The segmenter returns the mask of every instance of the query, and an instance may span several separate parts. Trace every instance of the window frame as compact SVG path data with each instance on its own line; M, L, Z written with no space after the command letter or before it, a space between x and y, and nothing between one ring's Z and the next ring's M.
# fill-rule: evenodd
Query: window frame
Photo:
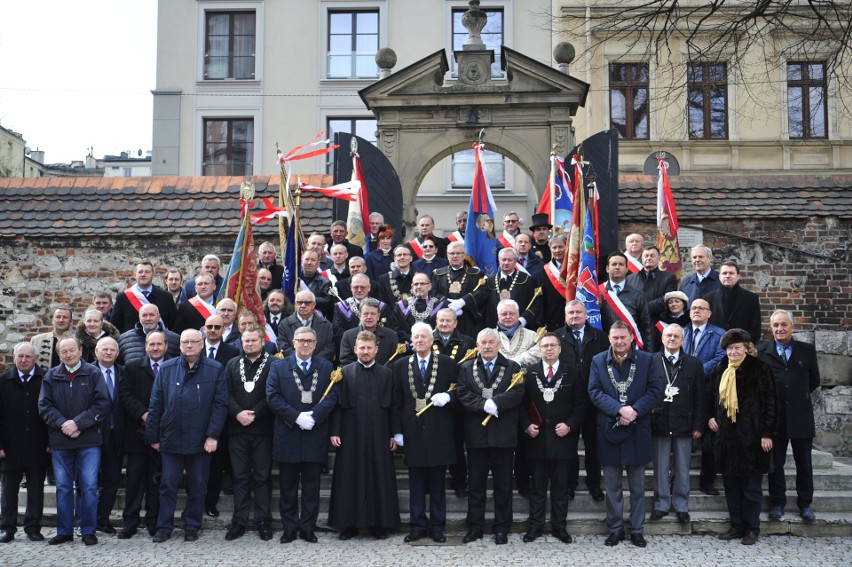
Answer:
M379 7L360 7L356 8L334 7L329 7L325 12L325 30L324 37L325 69L324 78L328 80L376 80L379 76L379 67L375 64L375 74L371 75L360 76L356 73L358 68L357 59L358 55L357 46L358 41L357 20L358 15L365 14L375 14L376 22L376 52L381 48L382 28L382 15ZM350 52L348 52L351 59L350 64L350 76L331 76L332 38L333 38L331 17L342 14L350 15L352 19ZM375 51L372 55L374 61L375 57ZM362 34L367 36L372 34Z
M499 45L493 48L494 54L494 61L491 67L491 79L506 79L506 73L501 69L502 61L502 53L501 46L506 44L506 10L504 6L497 5L493 6L480 6L481 11L495 13L499 12L501 16L500 41ZM451 52L456 51L455 39L457 35L467 37L467 30L462 26L463 31L456 33L455 25L456 19L456 14L462 14L467 11L468 7L456 6L451 6L450 11L450 46ZM452 78L456 79L458 76L458 66L454 56L452 57L450 73ZM483 34L488 33L483 30ZM460 45L458 50L462 49ZM487 43L485 48L488 49Z
M201 122L201 143L200 176L250 176L254 174L254 165L257 159L256 152L257 141L256 122L256 117L252 116L203 116ZM207 131L208 123L223 122L228 124L227 145L230 164L208 163L205 159L207 152ZM251 140L244 143L250 146L246 150L246 155L251 161L242 163L243 168L248 166L248 170L238 173L233 168L238 164L233 163L232 154L234 150L233 131L233 124L238 121L251 122ZM228 168L227 172L220 174L207 172L207 167L217 167L225 164Z
M697 61L688 63L686 80L687 90L687 104L686 115L688 136L690 140L726 140L730 138L729 117L728 67L726 62L709 62ZM713 136L713 91L723 89L724 129L724 134L720 136ZM691 97L693 92L700 92L702 99L702 126L703 134L699 136L693 134L691 116ZM724 78L724 82L713 81L711 67L721 67ZM694 67L701 67L702 79L694 82L691 78Z
M331 122L336 121L350 121L350 127L354 126L359 122L373 122L375 128L373 137L376 138L370 142L376 147L378 143L378 139L375 134L378 130L377 118L369 116L335 115L325 115L325 127L328 139L334 139L334 132L344 132L353 134L353 131L335 130L332 129ZM334 171L334 151L328 153L325 163L326 173L332 174ZM355 127L356 132L354 134L357 135L357 127Z
M794 140L829 139L828 93L828 80L826 74L826 63L822 61L814 61L792 60L785 63L785 75L787 91L787 123L788 137ZM810 111L811 105L810 91L815 87L820 88L822 95L822 117L824 134L815 136L812 132L814 124L813 120L814 116ZM793 135L791 126L794 122L792 119L790 89L799 89L801 97L801 111L802 135ZM810 79L810 68L816 65L822 66L822 79ZM790 71L792 66L799 66L802 79L789 79Z
M222 85L246 85L259 84L263 79L264 51L262 47L264 43L264 3L260 0L232 0L228 1L198 0L196 6L197 13L196 18L196 54L196 80L199 88L227 88ZM255 16L254 69L254 78L242 79L229 78L219 79L209 79L205 77L207 35L206 26L208 13L222 13L225 12L254 12Z
M651 134L651 107L650 100L651 78L651 64L646 61L610 61L607 66L607 70L609 113L609 127L619 131L619 139L627 141L635 140L640 141L650 140ZM636 125L634 107L635 93L644 88L646 95L645 105L647 117L646 136L636 136ZM628 66L635 67L644 66L647 79L644 83L629 79L625 81L612 81L613 66ZM613 93L617 90L623 90L627 93L624 106L625 110L625 128L629 133L623 137L618 127L614 121L613 104Z

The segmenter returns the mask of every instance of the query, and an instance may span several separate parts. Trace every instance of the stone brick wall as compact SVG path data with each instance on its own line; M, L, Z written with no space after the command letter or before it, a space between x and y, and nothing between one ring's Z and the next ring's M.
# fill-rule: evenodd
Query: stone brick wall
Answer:
M817 428L815 443L819 448L841 455L852 455L852 329L852 223L832 217L814 217L806 219L735 219L690 221L690 226L699 224L704 231L704 243L714 251L714 267L727 260L735 260L741 267L741 286L759 294L764 324L763 341L772 338L768 326L770 314L777 309L787 309L795 315L797 329L796 338L815 345L818 352L822 383L814 398ZM621 243L628 233L639 232L649 241L655 236L654 224L634 223L620 225ZM684 276L693 272L688 256L689 250L683 248Z

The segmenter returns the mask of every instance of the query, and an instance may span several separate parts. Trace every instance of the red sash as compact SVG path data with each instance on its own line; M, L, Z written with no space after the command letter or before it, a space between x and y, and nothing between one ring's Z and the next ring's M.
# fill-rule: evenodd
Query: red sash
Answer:
M497 239L501 244L504 248L513 248L514 244L514 238L513 236L511 242L505 234L505 233L500 235Z
M335 276L332 272L332 268L329 268L329 269L321 271L321 275L330 281L332 285L335 285L338 280L337 276Z
M560 270L552 262L548 262L544 271L548 278L548 279L560 296L564 298L566 294L566 285L560 282Z
M202 316L205 321L209 317L216 314L215 310L212 306L207 303L203 301L196 295L189 299L189 302Z
M632 316L616 294L610 294L605 284L600 284L599 288L601 296L613 310L620 320L627 324L630 329L636 344L639 348L644 350L644 346L638 326Z
M640 272L643 268L641 261L637 259L632 257L628 254L624 253L628 261L627 264L628 270L632 273L636 273Z
M412 249L415 254L418 258L422 258L423 254L423 251L420 244L416 239L413 239L407 243Z
M142 306L150 304L149 300L142 293L137 290L134 285L123 292L131 304L138 313Z
M662 334L664 330L669 324L662 321L658 321L655 325L658 331Z

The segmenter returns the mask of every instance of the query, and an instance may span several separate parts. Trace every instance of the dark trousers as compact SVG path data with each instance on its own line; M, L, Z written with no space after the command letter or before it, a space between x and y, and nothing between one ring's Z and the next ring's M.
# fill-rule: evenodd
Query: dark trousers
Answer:
M119 452L115 440L114 430L111 430L104 441L101 450L97 514L97 526L108 525L111 512L114 505L121 477L122 463L122 456Z
M723 475L723 482L730 519L731 526L739 535L750 531L759 534L760 530L760 515L762 500L762 475L740 476Z
M156 528L159 509L159 490L161 470L161 461L159 453L150 448L146 453L127 453L126 482L126 501L123 513L123 527L131 529L138 528L143 499L145 503L145 524L149 529Z
M515 450L514 465L514 476L516 485L520 493L521 492L528 491L530 486L531 473L526 455L526 443L519 443Z
M529 459L532 480L529 501L529 512L528 531L542 532L544 526L548 484L550 485L551 508L550 513L551 530L565 530L568 505L568 487L567 483L569 460L565 459Z
M233 523L247 525L251 506L251 496L254 492L254 521L256 526L262 523L267 524L271 523L271 496L272 436L238 434L229 436L230 459L233 473L233 490L234 504Z
M211 456L205 452L185 455L181 454L163 452L162 457L162 474L160 488L160 507L157 524L157 529L171 533L174 528L174 516L177 498L177 493L183 472L186 471L186 488L187 496L186 507L183 514L184 520L184 528L187 532L201 529L204 501L205 487L207 487Z
M495 516L493 526L493 533L507 533L511 530L512 518L512 468L514 456L514 448L468 448L468 458L469 480L467 524L471 530L484 531L484 524L487 482L489 469L493 478L493 492Z
M596 412L592 411L589 416L585 417L582 425L581 434L583 440L585 457L586 482L586 486L590 488L600 488L601 484L601 465L598 457L597 440ZM579 459L572 459L568 461L568 481L567 485L569 490L576 490L579 480Z
M0 484L3 488L0 492L0 530L10 531L12 534L16 531L18 511L19 489L22 480L26 475L27 485L27 500L24 521L24 530L27 534L40 532L42 525L44 494L44 484L46 472L46 466L28 466L22 468L7 470L0 472Z
M409 467L410 495L410 521L411 531L422 531L443 532L446 524L446 496L445 491L446 465L430 467ZM427 521L426 513L426 495L428 491L429 497L429 517Z
M315 531L319 510L321 469L324 463L318 462L290 463L279 462L279 490L280 494L279 509L284 531L294 531L311 532ZM301 483L301 514L299 510L299 487Z
M712 432L709 427L705 427L705 430L702 436L702 445L701 466L699 480L699 486L702 488L711 488L714 486L716 474L716 466L715 461L714 448L716 433Z
M456 456L456 463L449 466L449 470L451 477L451 489L466 488L468 471L464 440L464 414L465 410L459 405L452 409L454 432L454 437Z
M783 437L775 437L773 441L773 471L768 476L768 483L770 502L772 506L779 506L783 509L786 504L786 481L784 471L788 441L792 448L793 456L796 467L796 477L797 505L799 509L812 504L814 488L813 481L812 448L813 438L790 439Z
M217 450L211 456L210 463L210 467L204 500L205 507L209 508L217 506L219 500L222 485L223 477L226 472L233 478L231 466L227 435L222 435L219 440Z

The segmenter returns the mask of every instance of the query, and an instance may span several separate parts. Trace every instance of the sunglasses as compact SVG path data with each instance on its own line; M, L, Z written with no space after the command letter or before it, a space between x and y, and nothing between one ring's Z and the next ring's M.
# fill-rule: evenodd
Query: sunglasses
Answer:
M220 330L224 327L221 325L205 325L205 328L209 330Z

